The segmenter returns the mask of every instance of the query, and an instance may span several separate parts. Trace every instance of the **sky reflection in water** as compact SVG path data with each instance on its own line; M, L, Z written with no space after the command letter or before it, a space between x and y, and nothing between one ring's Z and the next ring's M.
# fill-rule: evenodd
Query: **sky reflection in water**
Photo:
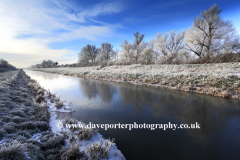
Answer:
M86 123L92 122L96 124L115 123L124 123L128 124L137 123L164 123L189 124L197 122L200 123L201 129L188 129L168 130L164 131L159 129L154 131L146 129L135 129L130 131L126 129L109 129L108 131L102 130L98 131L106 138L110 137L115 138L118 147L127 159L160 159L240 159L240 155L239 151L240 147L240 101L208 96L197 94L193 94L177 91L136 86L128 84L121 84L80 78L32 71L25 71L32 78L38 80L42 87L60 95L62 100L66 100L68 102L72 102L72 107L76 112L71 114L67 113L58 113L58 119L64 119L66 116L80 120Z

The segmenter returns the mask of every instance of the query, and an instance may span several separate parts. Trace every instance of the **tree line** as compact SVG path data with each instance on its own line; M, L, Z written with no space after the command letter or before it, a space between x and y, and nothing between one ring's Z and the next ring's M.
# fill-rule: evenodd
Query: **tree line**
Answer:
M58 62L55 62L51 60L43 60L40 64L36 64L31 66L31 68L53 68L57 66L58 64Z
M70 67L93 65L129 64L135 64L139 63L144 64L171 64L194 63L211 63L240 61L240 39L236 32L236 31L231 22L223 20L220 14L223 10L216 3L207 10L201 12L199 16L194 18L192 26L187 31L183 30L178 33L175 30L165 34L159 33L149 42L144 42L144 38L145 34L140 34L139 30L133 34L134 40L132 43L124 40L121 45L121 50L113 50L113 45L109 43L102 43L98 49L95 45L88 44L83 47L78 55L78 61L76 64L66 65L61 65L60 67ZM31 67L39 68L58 67L57 63L50 60L41 62L41 64L34 65Z
M134 34L134 42L132 43L124 40L121 45L121 51L117 52L112 50L113 46L108 43L103 43L100 48L97 49L95 45L91 45L89 44L82 48L81 52L78 54L79 58L78 65L93 64L105 64L109 63L122 64L133 64L137 63L148 64L158 63L167 64L172 64L204 62L204 63L211 62L217 62L216 60L220 60L219 62L223 62L226 56L236 56L240 59L240 43L239 38L231 22L223 20L220 14L222 10L216 3L209 10L201 12L199 16L195 18L193 24L187 31L183 30L180 32L173 31L164 34L158 33L156 37L149 42L143 42L144 34L140 34L138 30Z
M16 67L11 65L12 64L7 63L9 62L3 59L0 59L0 68L9 68L16 69Z

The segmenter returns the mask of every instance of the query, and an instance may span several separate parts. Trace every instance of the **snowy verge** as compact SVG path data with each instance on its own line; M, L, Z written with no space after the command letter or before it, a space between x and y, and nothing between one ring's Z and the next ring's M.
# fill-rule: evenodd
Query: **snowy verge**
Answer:
M50 73L60 74L73 76L91 79L102 80L121 83L128 83L141 86L144 85L160 88L164 88L196 93L221 97L228 98L240 99L240 63L238 62L236 63L227 63L205 64L191 64L169 65L143 65L139 64L129 65L116 65L104 67L102 66L85 67L53 68L36 68L30 69L36 71L40 71Z
M102 135L96 132L95 133L91 133L92 137L85 139L80 140L77 135L78 133L78 129L72 131L64 126L64 120L57 120L57 114L54 112L73 112L73 111L65 101L63 105L60 109L55 107L55 102L51 103L49 98L47 100L48 110L51 114L51 116L49 124L53 133L56 134L63 136L65 135L66 138L64 147L68 147L70 144L73 137L75 141L74 144L80 144L79 148L80 152L84 152L85 154L88 158L93 157L92 152L96 152L91 148L94 148L102 146L103 149L106 149L107 155L108 156L104 156L108 158L100 158L102 155L98 155L98 158L102 160L108 159L113 160L125 160L125 158L121 152L122 151L118 150L116 144L111 141L112 140L104 139ZM86 125L82 122L76 122L81 124ZM99 153L96 154L103 154L98 152L100 152L101 151L95 151ZM34 136L38 138L38 135ZM104 148L104 146L108 147Z

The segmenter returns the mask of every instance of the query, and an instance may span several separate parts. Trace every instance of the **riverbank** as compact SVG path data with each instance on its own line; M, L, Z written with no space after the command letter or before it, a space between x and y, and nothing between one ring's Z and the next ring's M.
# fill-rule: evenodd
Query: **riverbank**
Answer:
M145 85L160 88L166 88L174 90L179 90L188 92L197 93L228 98L240 99L240 63L217 63L215 64L192 64L170 65L142 65L138 64L126 66L126 65L118 66L120 65L115 65L107 67L99 66L88 67L50 68L34 68L30 70L32 70L45 72L49 73L60 74L93 79L111 81L122 83L130 83L136 85Z
M97 131L86 128L70 129L64 127L64 124L79 123L79 121L66 118L64 121L56 120L56 116L55 112L72 112L68 104L60 100L60 98L48 91L42 88L39 83L28 76L21 70L10 71L0 72L0 127L0 159L42 159L46 160L63 159L95 159L125 159L114 143L109 140L104 139Z

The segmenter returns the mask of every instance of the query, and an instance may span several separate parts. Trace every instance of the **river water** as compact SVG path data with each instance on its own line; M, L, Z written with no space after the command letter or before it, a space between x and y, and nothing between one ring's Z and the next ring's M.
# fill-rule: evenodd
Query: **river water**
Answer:
M146 129L132 129L130 132L129 129L109 129L106 131L102 129L98 131L106 138L114 138L118 148L127 159L134 160L174 159L240 159L240 100L235 100L222 98L162 89L158 89L150 87L136 86L129 84L121 84L114 82L101 81L41 72L25 70L26 74L40 82L41 86L61 96L61 100L66 100L76 112L70 113L58 113L57 119L63 119L66 117L75 118L82 121L87 124L90 122L96 124L132 124L135 122L138 124L169 124L195 124L197 121L201 129L165 129L167 130L159 129L154 130Z

